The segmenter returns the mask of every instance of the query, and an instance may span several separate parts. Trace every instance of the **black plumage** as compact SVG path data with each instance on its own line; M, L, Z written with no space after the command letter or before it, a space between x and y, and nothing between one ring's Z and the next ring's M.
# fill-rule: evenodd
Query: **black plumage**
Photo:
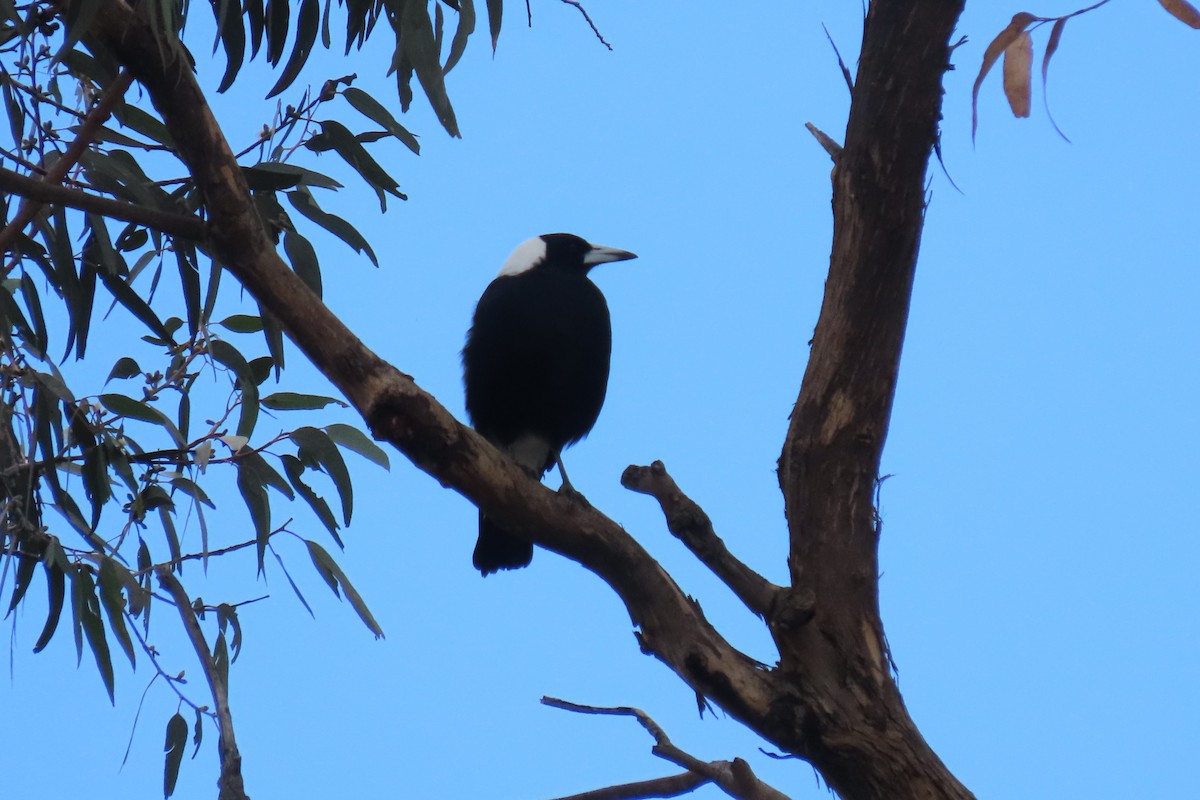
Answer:
M587 275L596 264L635 258L634 253L591 244L576 235L558 233L540 236L519 245L480 298L462 355L467 410L475 429L538 478L560 460L561 450L585 437L596 422L606 394L611 350L610 316L604 296ZM516 569L530 564L533 543L501 528L481 513L473 564L485 575L501 569Z

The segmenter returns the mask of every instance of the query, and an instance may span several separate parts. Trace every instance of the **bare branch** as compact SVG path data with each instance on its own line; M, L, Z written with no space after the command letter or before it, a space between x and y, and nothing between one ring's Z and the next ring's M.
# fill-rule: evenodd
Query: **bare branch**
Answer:
M599 41L611 52L613 49L610 43L606 41L589 15L587 11L579 0L560 0L565 4L570 5L578 9Z
M189 598L182 585L168 567L158 567L155 572L160 584L172 597L194 650L200 662L213 696L219 733L218 748L221 770L219 781L219 800L249 800L245 792L241 770L241 757L237 747L229 701L227 679L217 667Z
M715 783L730 796L742 800L788 800L787 796L758 779L747 762L739 758L731 762L725 761L705 762L682 750L672 743L663 729L643 710L632 707L605 707L584 705L544 696L540 702L549 706L578 713L605 715L632 716L649 732L656 742L653 753Z
M843 148L831 137L822 131L810 122L806 122L805 127L816 139L831 157L836 165Z
M844 79L851 97L853 99L854 89L853 78L844 61L837 46L828 30L826 26L822 23L823 30L834 52Z
M573 795L556 798L554 800L641 800L645 798L669 798L685 794L713 781L709 778L689 771L674 775L606 787Z
M58 184L64 179L92 141L95 135L124 95L133 80L128 70L122 70L109 86L78 129L75 137L67 149L46 173L42 182L49 184ZM5 248L34 217L42 205L40 201L27 196L21 203L14 217L0 233L0 252L4 252Z
M768 617L778 597L785 589L768 581L731 554L722 539L715 533L710 519L700 506L682 492L666 470L662 461L655 461L649 467L628 466L621 477L621 484L629 490L655 497L662 509L670 532L678 539L727 585L749 609L761 617Z
M0 190L42 203L55 203L117 219L142 225L162 232L196 241L203 241L207 235L207 225L201 218L185 214L173 213L108 198L63 186L57 183L39 180L0 167Z

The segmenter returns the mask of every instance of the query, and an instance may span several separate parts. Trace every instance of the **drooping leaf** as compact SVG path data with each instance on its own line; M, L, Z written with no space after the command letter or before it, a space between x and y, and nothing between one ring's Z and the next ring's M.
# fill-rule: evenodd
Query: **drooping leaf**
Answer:
M298 494L307 502L322 523L333 536L340 546L344 546L336 532L338 527L337 523L326 501L321 497L307 484L303 480L304 464L297 458L290 455L285 455L281 458L286 475Z
M406 145L414 153L419 155L420 149L419 142L415 136L396 121L391 113L381 104L370 95L364 91L355 87L348 87L342 93L346 100L358 111L381 126L389 133Z
M302 427L292 432L289 437L299 446L298 457L303 463L318 466L330 476L339 494L343 512L343 524L349 525L353 509L353 485L342 455L333 441L325 431L311 427Z
M343 184L330 177L318 172L285 162L265 161L243 169L243 173L251 189L273 191L281 191L301 185L331 189L343 188Z
M278 81L265 97L270 98L280 93L292 84L307 60L315 41L320 21L320 12L318 0L302 0L296 24L296 39L291 53Z
M99 395L98 399L102 405L112 413L162 426L171 436L177 447L183 448L186 444L184 437L169 417L157 408L148 404L120 394L109 393Z
M185 752L188 734L188 723L180 713L176 712L167 723L164 750L165 754L164 777L164 798L168 798L174 793L184 752Z
M241 392L241 406L237 434L248 437L252 435L259 414L259 394L257 385L248 363L239 351L226 341L212 338L208 343L208 349L213 358L233 371L238 379L238 387Z
M349 581L340 567L328 553L317 543L305 540L310 556L317 571L337 596L339 587L358 615L377 638L384 638L384 633L357 591Z
M390 471L390 461L386 452L360 430L350 425L339 423L334 423L325 427L325 430L333 441L339 445L353 451Z
M227 66L217 89L217 93L223 93L232 85L244 61L246 40L240 0L219 0L214 5L214 13L217 18L218 39L221 43L226 54ZM217 46L214 42L214 53Z
M448 74L458 62L465 50L469 36L474 32L476 17L475 9L473 0L459 0L459 20L446 62L443 68L444 74Z
M457 138L461 136L454 111L448 96L440 60L440 55L427 5L422 2L407 2L404 6L401 18L398 49L411 64L423 89L444 129L453 137Z
M310 241L293 230L285 230L284 235L284 248L289 262L296 273L312 291L316 294L318 298L322 297L322 282L320 268L316 252Z
M272 66L277 65L282 56L289 28L290 12L290 0L267 0L266 9L267 59Z
M108 618L110 627L119 644L129 659L132 667L136 668L136 660L131 637L126 627L123 614L124 608L122 590L129 579L127 570L110 557L104 556L101 561L99 576L99 586L101 603Z
M487 0L486 4L489 20L489 26L493 51L495 52L501 28L502 16L502 6L503 0Z
M87 569L81 567L71 571L72 595L77 635L77 648L81 650L82 646L78 636L81 629L92 652L111 702L115 705L115 682L110 653L100 612L100 604L96 594L96 587L90 573Z
M374 189L380 202L381 210L386 210L385 192L405 201L408 197L398 190L398 184L378 163L346 127L335 120L324 120L319 122L322 133L309 137L304 146L315 152L334 150Z
M367 241L351 224L342 218L326 212L320 208L312 194L305 187L287 193L289 202L299 213L336 236L347 244L358 253L365 252L373 264L378 267L378 259Z
M1191 3L1186 0L1159 0L1160 3L1170 14L1194 29L1200 29L1200 11Z
M1005 94L1015 117L1022 118L1029 118L1031 102L1031 70L1033 51L1032 36L1027 32L1023 32L1005 49L1003 69L1003 85Z
M988 46L985 51L982 64L973 86L972 93L972 141L974 141L977 128L978 112L977 114L978 94L983 81L994 64L1012 43L1025 32L1026 28L1035 21L1036 17L1026 12L1019 12L1013 16L1008 26L997 35Z
M250 514L255 531L258 571L261 575L264 565L264 557L270 534L270 510L269 501L262 475L245 459L239 459L234 462L237 469L237 485Z
M34 654L41 652L49 642L55 632L63 608L65 596L65 574L62 568L52 560L44 556L43 561L47 580L48 598L48 609L46 621L33 649ZM58 546L56 540L53 545Z

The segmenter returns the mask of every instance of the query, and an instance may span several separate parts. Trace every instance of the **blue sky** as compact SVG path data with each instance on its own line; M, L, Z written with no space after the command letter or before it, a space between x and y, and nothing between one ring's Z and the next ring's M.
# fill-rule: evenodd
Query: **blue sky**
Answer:
M1036 87L1031 120L1011 119L995 73L981 91L978 141L970 142L970 90L985 45L1020 7L970 3L946 86L943 156L960 193L936 166L895 410L884 462L881 604L906 703L924 734L957 776L980 797L1174 797L1188 794L1200 703L1194 684L1200 605L1193 455L1200 450L1196 220L1200 171L1193 144L1200 108L1189 79L1200 65L1197 35L1150 2L1118 2L1070 22L1050 72L1053 113L1072 144L1052 131ZM613 52L605 51L569 5L535 2L532 30L514 4L494 58L480 35L449 80L464 139L447 138L421 99L403 122L422 136L422 156L385 142L372 149L410 196L381 215L373 194L355 183L321 203L357 223L380 256L381 268L315 231L329 303L370 345L462 416L459 352L475 300L515 244L534 234L564 229L641 256L594 272L613 312L614 358L607 404L592 436L566 454L574 484L657 556L729 640L764 662L776 656L762 627L668 534L653 501L619 488L621 469L660 457L737 554L772 579L785 581L786 533L774 470L819 308L830 243L829 159L802 126L808 120L839 140L850 100L821 26L824 21L852 68L861 28L859 3L779 4L767 14L692 4L589 5ZM828 796L807 765L759 756L760 741L720 714L698 721L693 694L658 662L639 654L625 611L609 589L579 566L539 551L530 570L483 579L470 567L476 511L395 453L390 473L355 460L356 514L340 560L388 635L379 642L323 587L298 543L280 549L316 614L311 620L276 569L256 583L252 555L229 557L206 583L196 569L183 575L189 590L210 600L272 596L242 610L247 645L232 671L233 707L248 789L255 799L338 795L545 798L675 771L649 754L650 738L630 719L582 717L538 705L543 693L585 703L641 706L700 759L747 757L763 777L796 799ZM150 690L125 768L117 771L148 671L118 664L115 710L87 658L78 670L65 630L41 656L28 655L44 613L33 601L11 628L11 677L0 698L17 746L2 757L10 796L152 797L160 790L162 730L176 703L162 686ZM301 77L314 82L355 71L365 89L394 106L379 43L372 57L319 54ZM214 100L234 144L248 142L271 112L265 81ZM184 763L178 797L210 797L216 776L213 730L196 761ZM160 648L204 696L194 660L162 627ZM294 358L284 388L323 392L320 376ZM215 88L224 60L205 61L209 32L195 26L201 78ZM238 500L223 500L227 542L249 538ZM304 509L276 508L309 537L328 542ZM298 163L345 176L335 157L300 153ZM62 742L65 760L49 767L47 742ZM1049 3L1033 13L1068 13L1074 5ZM1037 64L1049 26L1034 33Z

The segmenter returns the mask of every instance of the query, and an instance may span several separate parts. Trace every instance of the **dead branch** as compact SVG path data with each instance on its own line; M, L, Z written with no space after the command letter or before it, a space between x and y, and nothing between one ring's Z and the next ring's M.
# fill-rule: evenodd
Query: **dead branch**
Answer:
M768 581L730 553L722 539L715 533L710 519L700 506L682 492L667 471L662 461L655 461L649 466L628 466L621 477L621 484L629 490L654 497L660 504L670 532L678 539L727 585L749 609L761 617L767 617L784 589Z

